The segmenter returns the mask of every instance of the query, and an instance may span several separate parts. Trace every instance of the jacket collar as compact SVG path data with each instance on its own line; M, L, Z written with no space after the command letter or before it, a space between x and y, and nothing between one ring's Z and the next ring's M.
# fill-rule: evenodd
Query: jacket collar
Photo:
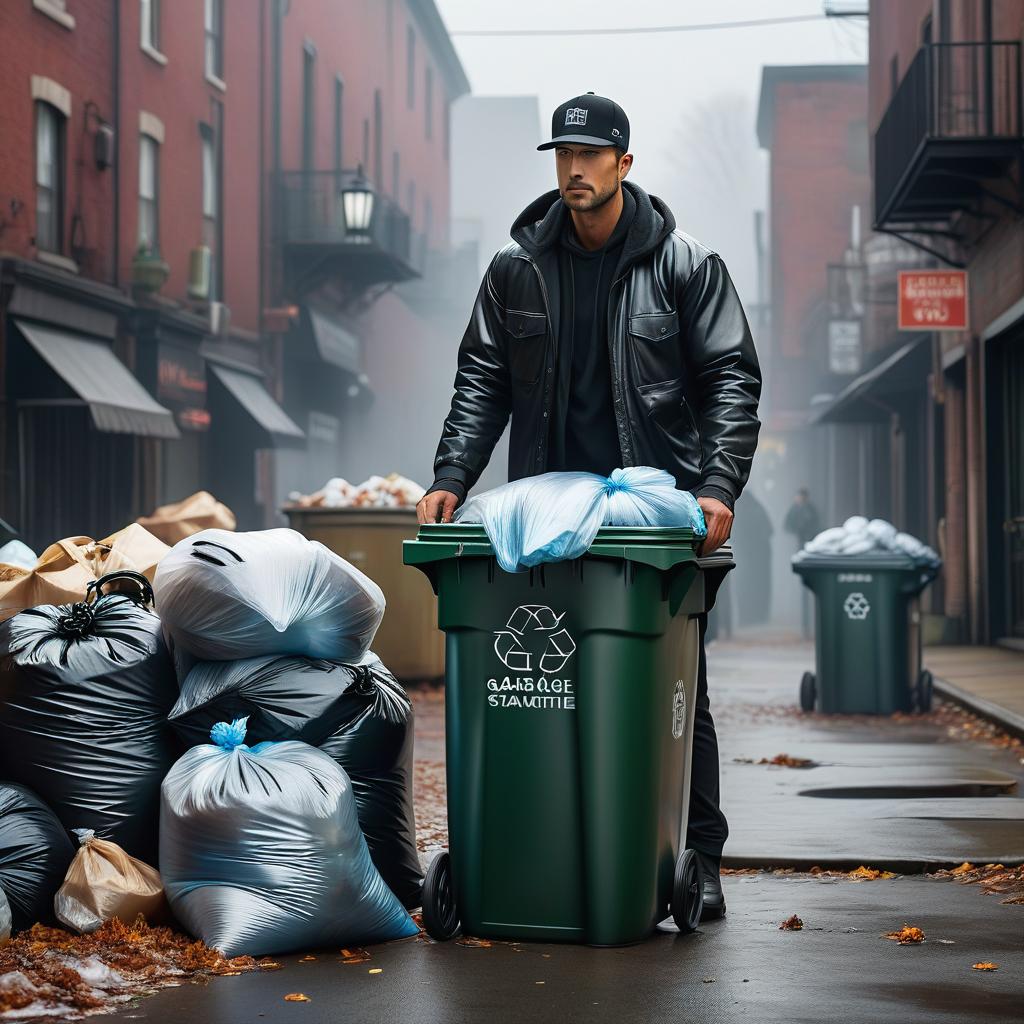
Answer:
M639 186L627 180L621 186L630 192L636 203L636 211L626 239L619 267L620 274L632 264L655 249L675 229L676 223L672 212L662 200L649 194ZM534 200L517 218L511 229L511 237L530 255L536 257L557 243L568 215L568 209L562 200L559 191L555 189Z

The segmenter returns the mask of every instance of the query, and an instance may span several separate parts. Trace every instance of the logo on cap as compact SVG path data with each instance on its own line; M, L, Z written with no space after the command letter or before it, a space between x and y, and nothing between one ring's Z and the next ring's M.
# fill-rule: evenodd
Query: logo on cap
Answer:
M585 125L587 121L587 116L588 112L586 108L580 108L569 108L566 112L565 125Z

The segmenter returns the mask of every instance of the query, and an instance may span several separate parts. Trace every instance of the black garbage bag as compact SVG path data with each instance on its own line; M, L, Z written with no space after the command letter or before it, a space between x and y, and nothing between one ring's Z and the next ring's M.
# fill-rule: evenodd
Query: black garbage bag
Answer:
M173 666L162 638L159 618L144 605L153 596L147 580L138 573L114 572L91 585L89 601L63 606L45 605L22 612L0 625L0 775L35 790L68 829L87 828L119 845L132 856L155 865L158 848L160 784L177 754L165 717L178 695ZM141 595L103 594L103 585L128 578L139 584Z
M30 927L37 922L54 923L53 907L54 895L62 884L75 852L67 831L51 810L31 791L20 785L0 782L0 885L10 907L13 931L18 931Z
M414 720L412 704L402 687L376 656L370 654L357 665L292 656L270 656L231 662L203 662L195 666L181 684L180 696L169 717L170 724L187 745L206 743L212 727L219 722L247 718L247 742L300 740L319 747L345 769L351 780L359 821L374 864L389 887L407 908L419 905L422 871L415 843L415 822L412 795Z

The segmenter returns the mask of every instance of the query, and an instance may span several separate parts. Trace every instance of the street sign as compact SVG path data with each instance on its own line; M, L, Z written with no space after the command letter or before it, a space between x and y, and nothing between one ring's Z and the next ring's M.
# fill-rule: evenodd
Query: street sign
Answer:
M829 369L832 374L850 375L859 373L861 368L861 321L857 319L832 319L828 323L829 355Z
M967 272L963 270L927 271L902 271L898 273L898 329L902 331L962 331L968 328L967 285Z

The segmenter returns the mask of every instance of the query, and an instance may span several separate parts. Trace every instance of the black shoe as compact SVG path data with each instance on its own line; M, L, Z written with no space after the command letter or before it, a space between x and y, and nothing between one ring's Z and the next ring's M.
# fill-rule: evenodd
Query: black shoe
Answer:
M726 904L720 878L720 858L710 856L697 851L698 858L703 872L703 907L700 920L704 922L723 918L726 913Z

